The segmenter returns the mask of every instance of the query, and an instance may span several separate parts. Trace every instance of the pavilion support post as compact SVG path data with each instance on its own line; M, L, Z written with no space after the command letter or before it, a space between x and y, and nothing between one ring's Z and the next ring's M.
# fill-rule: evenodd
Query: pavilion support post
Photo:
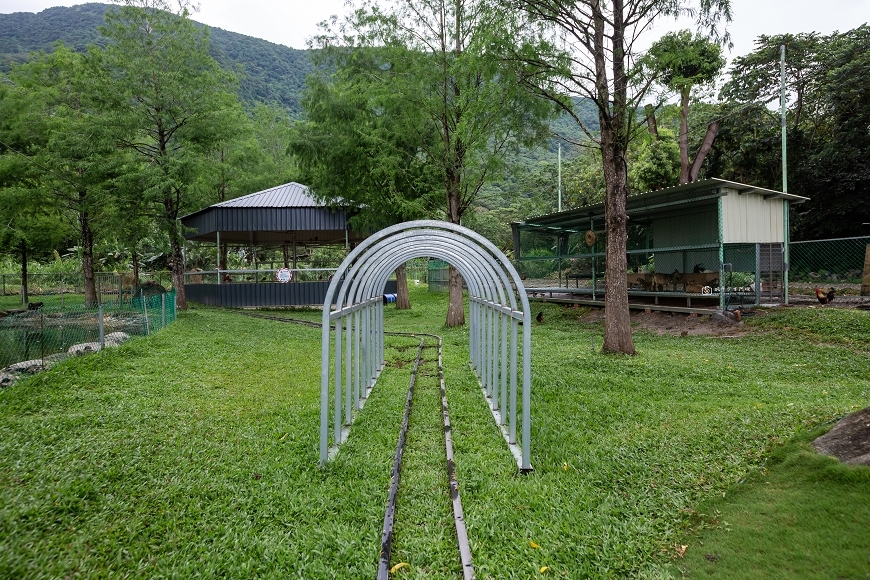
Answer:
M216 233L216 262L217 284L219 285L221 284L220 265L221 248L220 239L220 233L218 230Z

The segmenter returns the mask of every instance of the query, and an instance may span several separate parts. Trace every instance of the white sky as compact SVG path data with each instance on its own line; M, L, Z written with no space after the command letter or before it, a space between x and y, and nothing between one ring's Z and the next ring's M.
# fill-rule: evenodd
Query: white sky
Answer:
M733 20L730 27L734 45L730 57L746 54L753 49L753 40L760 34L798 33L815 31L826 34L836 30L845 31L870 21L870 0L732 0ZM346 0L199 0L200 10L192 18L208 25L264 39L295 48L306 48L305 39L317 33L316 25L334 14L343 15L348 9ZM0 13L21 12L37 12L52 6L69 6L84 3L80 0L0 0ZM688 23L675 24L663 21L650 34L650 41L670 30L689 27Z

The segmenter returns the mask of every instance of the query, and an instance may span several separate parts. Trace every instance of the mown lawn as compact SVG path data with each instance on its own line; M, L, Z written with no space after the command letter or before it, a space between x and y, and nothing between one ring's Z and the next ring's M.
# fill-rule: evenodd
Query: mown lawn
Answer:
M372 578L376 569L389 477L411 366L400 364L385 372L334 463L322 469L317 466L320 330L197 307L153 337L136 339L121 348L61 364L44 374L0 392L0 578L225 577ZM678 577L688 569L678 555L697 522L696 507L729 491L768 459L769 452L796 435L870 403L870 319L866 312L816 309L811 315L792 310L764 317L758 332L740 339L635 335L638 357L605 356L589 347L601 345L602 327L579 322L574 311L544 304L546 322L533 328L532 474L519 477L468 367L468 329L443 329L447 297L412 288L413 310L387 313L387 330L433 332L442 336L459 483L478 578ZM452 552L452 523L443 464L443 436L432 368L425 367L415 400L398 508L394 563L409 562L394 576L412 578L459 578L459 560ZM414 339L389 337L389 361L412 359ZM286 316L319 321L319 313L299 310ZM868 504L870 490L857 496Z

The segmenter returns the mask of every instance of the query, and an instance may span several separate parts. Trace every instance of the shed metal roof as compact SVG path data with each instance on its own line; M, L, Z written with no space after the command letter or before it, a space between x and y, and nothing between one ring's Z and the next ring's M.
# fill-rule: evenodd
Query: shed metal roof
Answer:
M258 245L291 243L312 244L318 245L360 241L368 235L348 229L348 216L345 209L329 207L318 201L311 195L308 186L292 182L215 204L180 218L186 231L185 237L193 240L215 242L219 231L221 242Z
M257 208L313 207L322 207L323 205L315 200L310 194L307 186L294 182L282 185L215 204L210 207Z
M794 203L802 203L810 199L805 197L717 178L710 178L696 182L628 196L625 209L632 220L638 220L676 211L716 204L716 199L727 194L730 189L740 194L760 194L766 199L784 199ZM590 223L594 224L594 228L602 227L605 213L605 203L601 203L539 216L513 224L520 229L549 229L554 231L584 231L590 228Z

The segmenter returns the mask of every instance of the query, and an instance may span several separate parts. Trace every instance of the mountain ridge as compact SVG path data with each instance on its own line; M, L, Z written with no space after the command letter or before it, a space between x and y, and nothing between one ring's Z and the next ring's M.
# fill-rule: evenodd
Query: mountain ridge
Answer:
M210 52L223 67L236 72L240 64L243 71L240 80L239 97L248 104L259 102L279 102L295 116L301 115L300 97L305 85L305 76L314 69L308 51L288 47L251 36L224 30L196 22L197 25L208 29L211 41ZM90 44L100 46L106 43L97 30L104 22L104 14L115 5L99 3L85 3L70 7L51 7L38 12L17 12L0 15L0 71L7 73L13 63L27 62L32 52L49 52L58 40L75 51L85 51Z

